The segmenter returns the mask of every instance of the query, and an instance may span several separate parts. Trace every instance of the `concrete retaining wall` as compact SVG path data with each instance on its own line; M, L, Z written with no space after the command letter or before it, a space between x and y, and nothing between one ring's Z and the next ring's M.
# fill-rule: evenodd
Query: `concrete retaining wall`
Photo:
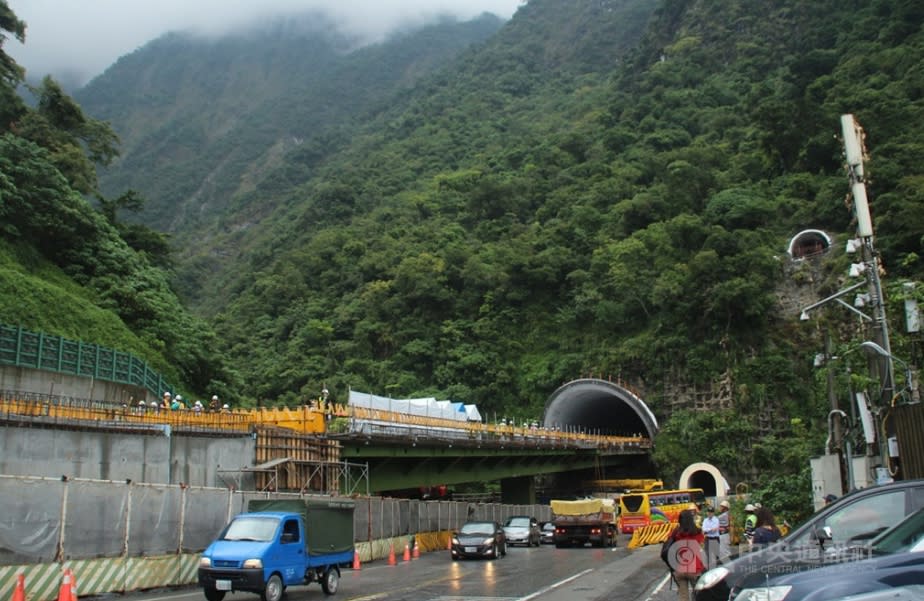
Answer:
M225 487L233 481L242 488L253 488L253 474L222 474L220 470L235 470L252 466L256 441L250 436L220 438L171 433L168 427L158 433L84 431L7 426L0 426L0 473L7 475L58 477L63 476L92 479L170 484L185 484L194 486Z
M117 383L86 377L35 369L7 366L0 366L0 390L18 391L55 396L70 397L115 403L128 402L132 397L136 401L144 398L148 400L161 397L155 397L143 387Z

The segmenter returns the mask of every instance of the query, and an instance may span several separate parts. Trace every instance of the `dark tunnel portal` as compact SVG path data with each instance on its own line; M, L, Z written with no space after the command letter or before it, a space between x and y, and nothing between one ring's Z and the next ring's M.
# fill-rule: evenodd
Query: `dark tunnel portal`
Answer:
M604 380L594 379L580 379L565 384L552 394L546 404L543 421L545 427L552 429L572 430L576 429L587 432L618 436L642 436L653 439L658 428L656 419L642 400L635 394L619 385Z

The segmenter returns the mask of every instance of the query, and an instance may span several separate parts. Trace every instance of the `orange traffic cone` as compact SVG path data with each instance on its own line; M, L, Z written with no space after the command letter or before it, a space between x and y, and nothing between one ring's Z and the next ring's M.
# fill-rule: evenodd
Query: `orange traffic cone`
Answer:
M409 544L406 544L402 560L405 561L410 561L411 559Z
M57 601L71 601L71 596L72 592L71 587L71 577L69 569L65 569L63 575L61 582L59 586L59 591Z
M419 545L415 544L412 555L414 559L418 559L420 558L420 554Z
M12 601L25 601L24 578L24 574L20 572L17 576L17 580L15 588L12 597Z
M77 586L77 581L76 576L73 570L68 569L70 576L70 601L78 601Z
M394 548L394 544L392 543L390 547L390 549L388 557L388 565L389 565L393 566L397 564Z
M447 538L447 550L452 550L452 535L450 534Z
M352 565L352 569L355 570L360 570L361 568L361 564L359 555L358 551L354 551L354 556Z

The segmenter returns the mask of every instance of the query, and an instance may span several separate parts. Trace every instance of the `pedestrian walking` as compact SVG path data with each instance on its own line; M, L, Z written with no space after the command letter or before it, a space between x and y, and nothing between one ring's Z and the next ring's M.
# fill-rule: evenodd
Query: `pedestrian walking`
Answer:
M662 548L662 559L667 563L678 586L678 601L690 601L690 595L693 585L705 569L704 552L703 554L704 536L702 530L696 525L695 512L688 509L682 511L679 515L678 524L671 533Z

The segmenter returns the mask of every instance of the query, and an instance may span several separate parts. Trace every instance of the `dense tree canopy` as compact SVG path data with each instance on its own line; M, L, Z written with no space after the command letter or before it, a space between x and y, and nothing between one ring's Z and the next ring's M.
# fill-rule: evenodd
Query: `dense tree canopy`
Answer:
M140 197L127 193L111 203L101 202L102 214L92 207L84 195L98 194L95 168L99 164L105 165L117 156L117 138L108 124L85 116L80 106L48 76L34 92L37 100L33 109L22 103L0 123L0 244L2 287L0 321L111 346L135 353L151 362L180 390L204 393L209 390L227 391L235 382L207 324L184 310L170 287L170 272L153 264L151 258L167 265L169 252L162 236L139 224L123 229L141 252L132 249L118 232L115 217L117 207L140 207ZM22 82L25 72L0 49L4 75L0 81L0 98L17 98L16 86ZM15 17L5 1L0 0L0 26L24 41L26 28Z

